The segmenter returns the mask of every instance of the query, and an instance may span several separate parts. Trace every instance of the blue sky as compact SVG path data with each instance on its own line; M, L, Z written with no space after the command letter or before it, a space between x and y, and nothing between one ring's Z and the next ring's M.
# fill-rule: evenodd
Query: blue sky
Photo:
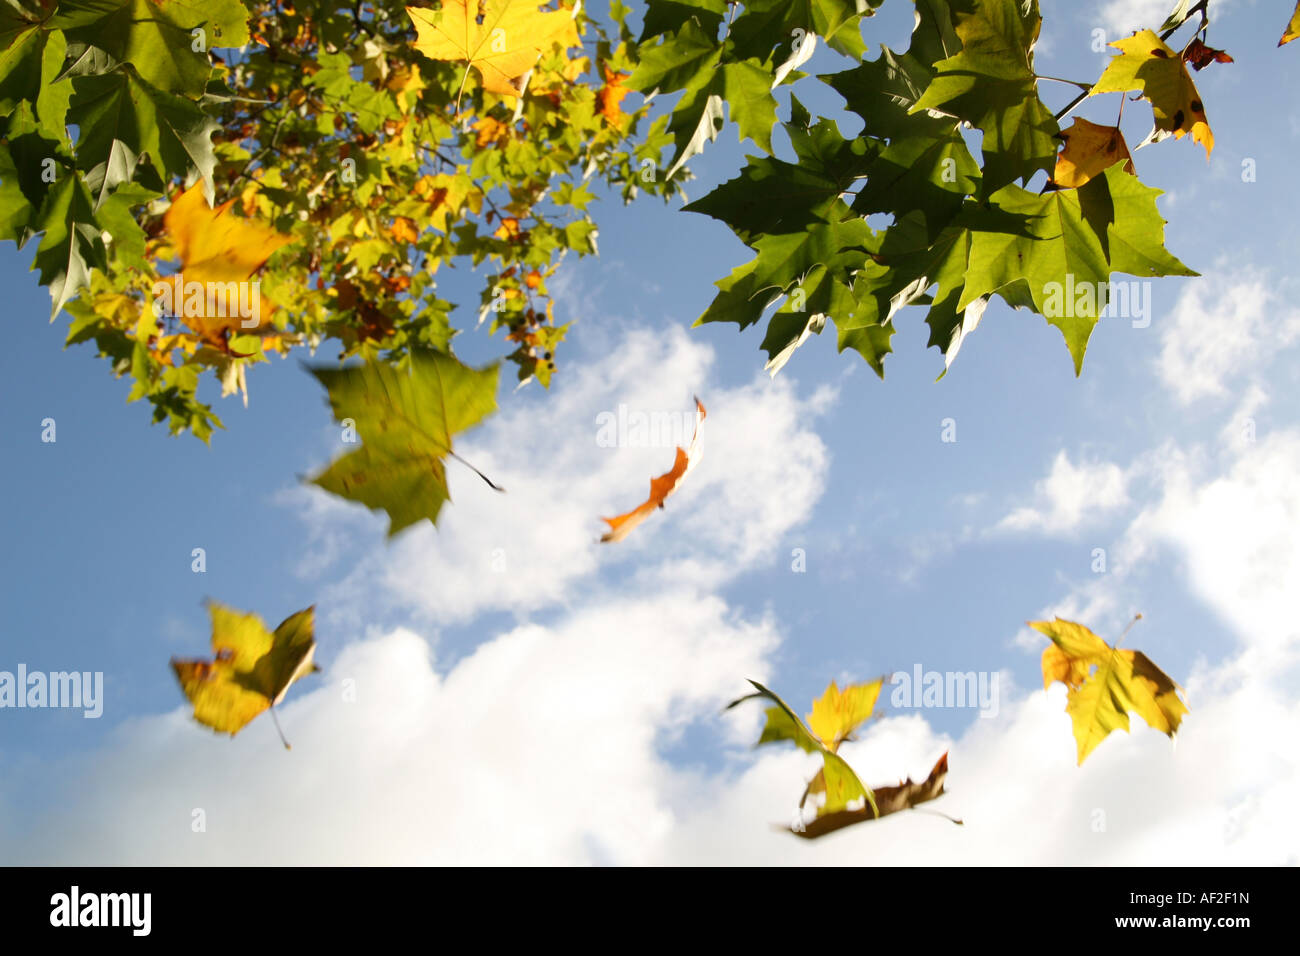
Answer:
M97 721L73 711L0 710L0 860L88 862L853 862L1296 862L1297 759L1278 744L1300 730L1292 595L1300 591L1300 419L1293 171L1300 122L1274 102L1300 79L1300 50L1275 47L1289 4L1218 2L1209 41L1237 58L1195 75L1217 143L1211 160L1188 140L1163 142L1134 154L1141 179L1161 189L1169 249L1203 277L1155 281L1150 327L1103 319L1076 380L1060 334L1040 317L994 304L945 377L918 310L902 312L883 382L853 354L836 355L831 331L806 343L774 380L762 370L761 331L691 326L719 279L750 255L721 224L648 198L599 208L601 258L565 263L556 313L575 319L551 392L502 384L500 415L466 437L461 453L511 490L501 499L466 472L451 472L453 502L438 530L420 526L385 544L383 518L296 483L340 450L321 388L292 361L250 371L248 408L207 388L227 426L209 446L168 436L86 346L62 351L66 317L47 325L48 295L27 270L30 250L0 249L11 341L0 357L4 607L0 669L104 671L105 711ZM812 769L800 752L752 752L762 710L718 713L756 677L803 711L829 680L862 680L915 667L1000 674L997 717L955 708L893 709L843 751L871 784L922 774L950 748L949 796L933 806L968 826L910 813L806 846L766 826L787 820ZM291 754L261 719L230 741L193 724L166 660L207 652L206 596L261 613L271 624L315 602L321 674L296 684L280 711ZM1137 610L1145 616L1127 638L1186 687L1191 712L1175 744L1136 721L1077 767L1062 690L1042 691L1038 660L1044 641L1022 622L1060 612L1113 640ZM618 407L689 414L692 393L709 407L702 462L666 508L620 545L598 546L599 516L629 509L671 460L672 448L597 448L597 415ZM1165 3L1117 0L1103 4L1046 2L1038 69L1059 76L1095 79L1108 56L1090 49L1094 27L1115 39L1163 19ZM692 198L735 175L746 153L730 128L693 163ZM905 48L910 5L892 0L867 28L869 41ZM503 344L469 328L455 343L468 362L496 357ZM800 99L854 131L833 93L819 99L799 87ZM1129 103L1124 128L1132 145L1144 136L1149 108ZM443 297L476 302L477 279L457 277ZM1116 96L1077 114L1109 123ZM806 71L848 65L822 50ZM57 420L57 443L39 441L45 417ZM190 571L194 547L206 549L207 573ZM956 420L956 442L940 441L945 418ZM1107 572L1092 571L1095 548L1106 549ZM806 572L791 571L793 549L804 549Z

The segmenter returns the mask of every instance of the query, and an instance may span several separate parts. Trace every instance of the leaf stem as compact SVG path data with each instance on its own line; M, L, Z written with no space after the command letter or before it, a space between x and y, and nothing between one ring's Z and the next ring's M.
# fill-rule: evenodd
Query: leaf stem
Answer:
M271 705L270 710L275 727L286 750L291 750L291 746L285 737L279 724L274 705Z
M1134 618L1129 623L1116 641L1115 648L1117 649L1137 621L1142 619L1142 615L1140 612L1135 614Z
M453 451L449 451L448 454L476 473L486 484L494 490L504 494L506 490L489 479L484 473Z
M1053 81L1075 86L1085 91L1090 90L1093 84L1040 74L1035 74L1035 79L1039 79Z

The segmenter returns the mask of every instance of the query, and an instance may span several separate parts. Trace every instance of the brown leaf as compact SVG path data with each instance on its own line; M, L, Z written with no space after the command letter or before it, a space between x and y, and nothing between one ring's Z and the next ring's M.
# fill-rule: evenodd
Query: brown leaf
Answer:
M805 839L814 839L851 825L872 820L913 807L944 795L944 783L948 770L947 751L938 760L925 780L913 782L910 778L896 786L872 788L880 816L875 816L869 804L855 810L845 810L825 814L805 824L798 829L791 827L790 831Z
M1231 63L1235 61L1225 51L1207 46L1197 37L1192 40L1184 50L1182 54L1184 61L1188 62L1198 71L1213 62L1224 63Z

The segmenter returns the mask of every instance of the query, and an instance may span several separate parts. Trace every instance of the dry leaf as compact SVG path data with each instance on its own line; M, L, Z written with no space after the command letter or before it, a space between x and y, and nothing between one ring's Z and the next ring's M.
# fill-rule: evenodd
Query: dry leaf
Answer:
M613 518L602 518L610 527L610 531L601 537L600 542L614 542L622 540L657 508L662 508L666 499L676 490L686 475L698 462L701 453L700 441L706 409L696 397L697 418L694 434L688 451L678 447L672 470L651 480L649 498L631 511Z

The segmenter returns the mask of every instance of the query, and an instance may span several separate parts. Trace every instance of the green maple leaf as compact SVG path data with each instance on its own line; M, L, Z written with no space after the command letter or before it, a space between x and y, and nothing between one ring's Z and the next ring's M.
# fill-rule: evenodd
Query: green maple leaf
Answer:
M884 356L892 351L891 340L896 328L892 323L884 324L874 323L854 324L851 316L847 322L836 321L837 335L837 348L840 353L850 349L857 352L872 368L880 378L884 377Z
M851 183L851 177L837 177L830 171L787 162L773 157L747 156L748 162L737 177L721 185L705 196L685 206L685 210L705 214L726 224L747 244L764 234L798 232L814 222L844 218L851 210L839 197Z
M647 0L640 43L656 36L678 33L688 22L694 21L708 35L716 36L717 29L725 18L727 11L727 0Z
M849 216L850 208L840 197L860 175L872 148L866 139L845 140L833 121L823 119L811 128L793 122L784 125L799 160L796 164L772 157L749 156L738 177L722 184L704 197L683 207L687 210L708 215L728 225L747 245L763 234L800 232L813 223L839 221Z
M45 233L36 251L33 267L41 270L40 283L49 287L52 300L51 321L71 298L88 285L91 267L106 268L106 258L101 228L95 218L92 198L80 178L65 172L49 191L32 224L33 230Z
M32 205L19 187L17 168L8 148L0 143L0 240L8 239L14 241L21 247L30 233L29 224L33 211Z
M775 48L784 46L788 49L796 30L811 31L826 40L832 48L846 55L859 57L865 49L860 32L860 20L882 1L860 4L852 0L751 0L744 4L744 12L735 18L729 34L739 55L745 57L755 56L765 61Z
M766 307L788 288L820 265L831 271L832 275L846 276L859 266L866 256L864 245L872 233L863 219L851 219L843 222L817 223L798 233L762 236L754 244L757 255L752 261L734 270L730 276L716 283L721 290L696 324L718 321L737 322L742 329L758 321Z
M373 362L344 369L309 369L328 391L335 418L342 423L350 419L363 445L339 458L310 481L330 492L389 514L389 536L425 518L435 524L442 505L449 500L444 459L454 457L453 436L477 424L496 410L497 365L473 370L446 354L421 351L411 353L407 367L397 368Z
M714 37L706 33L695 19L686 21L679 31L654 45L640 49L638 64L624 85L630 89L646 92L657 90L665 94L694 85L703 85L697 81L701 75L711 72L718 62L721 54L721 46Z
M196 169L203 181L209 203L213 198L212 176L217 161L211 137L220 125L190 100L149 86L133 68L126 66L105 74L76 77L68 117L81 130L77 146L77 166L87 172L99 206L118 184L132 180L139 157L147 153L164 183L175 177L184 178L190 168Z
M739 136L742 140L748 138L768 153L772 152L771 131L776 123L776 101L771 91L771 73L753 61L725 63L716 82L719 94L727 101L730 118L737 124Z
M772 152L771 131L776 122L776 102L771 92L771 74L752 61L720 63L716 53L688 87L671 114L667 132L673 135L675 147L672 160L666 175L670 178L692 157L702 152L706 144L716 139L724 124L723 107L727 107L731 120L736 123L740 139L749 138L766 151Z
M35 101L40 94L41 86L43 56L48 34L39 23L18 16L8 7L0 9L0 115L7 115L22 100Z
M109 236L109 252L118 263L127 267L143 267L146 244L146 234L135 218L134 208L157 198L158 193L138 183L122 183L95 211L95 219Z
M843 72L821 78L844 97L848 108L864 118L864 134L889 140L865 169L866 179L853 202L853 208L862 214L891 213L898 219L917 209L924 214L932 240L958 210L966 196L978 188L981 170L972 157L953 118L928 112L913 113L933 73L910 52L901 56L884 47L880 57Z
M120 63L130 62L148 84L164 91L198 98L204 91L211 67L206 50L218 47L238 47L248 43L247 10L239 0L171 0L156 4L147 0L73 0L61 3L49 26L66 31L72 70L85 60L84 68L99 71ZM203 52L193 49L201 39Z
M945 372L955 357L964 337L976 327L987 300L978 301L969 312L956 306L964 288L971 236L971 228L962 221L947 227L931 242L923 213L913 212L900 220L873 243L871 258L858 273L853 290L862 303L859 313L859 324L866 328L883 325L892 327L894 316L905 306L930 304L926 320L931 330L929 345L938 347L945 353ZM937 285L934 295L928 292Z
M938 110L970 123L983 132L983 196L987 196L1017 179L1027 182L1039 169L1050 171L1054 166L1059 125L1038 96L1032 53L1041 24L1037 0L954 0L951 4L956 33L962 42L962 52L934 64L935 77L911 111Z
M764 367L774 376L780 371L793 355L794 351L798 348L813 334L820 334L825 326L827 315L824 311L793 310L782 307L770 319L765 336L760 348L768 353L769 360ZM851 297L849 290L841 283L836 283L837 289L836 293Z
M966 284L957 308L964 308L979 297L997 292L1014 305L1022 304L1025 288L1033 308L1061 330L1074 361L1076 375L1080 373L1088 339L1107 300L1099 294L1092 314L1070 306L1063 315L1046 315L1047 299L1054 294L1053 283L1064 285L1068 273L1074 286L1081 289L1085 283L1104 293L1111 272L1122 272L1146 278L1169 275L1197 275L1164 249L1164 222L1154 202L1161 191L1147 186L1116 164L1078 189L1035 195L1012 184L995 194L991 201L1004 212L1025 217L1028 235L986 230L973 233Z
M65 115L71 90L67 82L58 82L67 44L63 34L57 31L52 32L6 11L0 11L0 64L0 116L12 113L27 101L37 120L37 128L48 138L61 142L66 141Z

